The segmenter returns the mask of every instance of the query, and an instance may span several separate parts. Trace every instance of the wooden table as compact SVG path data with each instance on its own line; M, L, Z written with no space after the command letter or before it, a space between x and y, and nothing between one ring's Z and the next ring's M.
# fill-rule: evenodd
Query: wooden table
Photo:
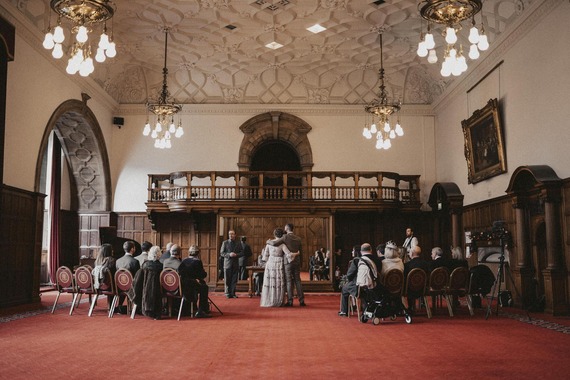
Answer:
M253 274L256 273L260 272L264 272L264 267L258 266L246 266L246 270L248 271L248 294L250 298L253 296Z

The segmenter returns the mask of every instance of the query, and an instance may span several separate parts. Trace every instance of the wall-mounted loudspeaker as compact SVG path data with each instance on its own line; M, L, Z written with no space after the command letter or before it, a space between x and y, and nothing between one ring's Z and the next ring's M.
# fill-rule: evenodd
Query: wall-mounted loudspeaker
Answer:
M120 117L113 117L113 124L119 127L120 129L124 124L124 118Z

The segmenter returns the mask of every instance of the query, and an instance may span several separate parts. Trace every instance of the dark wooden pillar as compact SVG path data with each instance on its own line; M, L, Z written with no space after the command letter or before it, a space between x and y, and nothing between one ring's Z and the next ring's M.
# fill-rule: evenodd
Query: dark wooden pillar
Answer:
M530 229L529 219L528 200L525 196L518 195L513 198L513 207L515 210L515 215L516 229L514 239L514 246L513 248L517 261L515 265L511 264L512 273L516 288L521 290L520 294L524 298L521 300L514 299L516 304L522 301L522 306L528 307L536 301L534 295L535 292L533 279L534 275L534 270L531 258Z

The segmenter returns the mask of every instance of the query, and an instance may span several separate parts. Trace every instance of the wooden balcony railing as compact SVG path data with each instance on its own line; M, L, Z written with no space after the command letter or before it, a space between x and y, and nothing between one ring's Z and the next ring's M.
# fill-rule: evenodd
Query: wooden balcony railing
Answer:
M419 175L401 175L391 172L298 172L202 171L187 171L167 174L148 174L148 205L151 209L161 203L184 202L193 204L219 202L236 202L243 203L274 202L329 203L356 203L405 205L419 208L420 202Z

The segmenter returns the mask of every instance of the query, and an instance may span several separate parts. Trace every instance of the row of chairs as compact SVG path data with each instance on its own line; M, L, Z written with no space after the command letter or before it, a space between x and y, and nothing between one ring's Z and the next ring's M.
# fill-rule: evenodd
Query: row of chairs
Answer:
M465 267L460 267L456 268L450 273L446 267L439 267L428 273L420 268L415 268L410 271L405 279L402 271L396 268L389 270L383 278L382 284L392 297L401 297L403 304L409 309L408 297L422 301L425 306L428 318L432 318L432 306L434 309L439 305L441 308L444 299L446 302L447 308L450 316L454 316L453 305L453 300L462 297L466 298L470 316L474 315L473 299L477 296L485 298L486 294L482 294L480 286L473 279L473 272L470 273L469 269ZM350 307L349 314L354 314L354 309L353 305L356 305L356 313L360 317L360 290L355 298L351 296L349 304ZM433 300L431 308L428 300L429 295Z
M122 268L117 270L114 276L108 271L105 280L97 290L94 285L92 270L90 266L87 265L78 267L73 273L69 267L63 266L57 269L56 276L56 289L58 293L52 308L52 315L54 312L61 294L64 293L73 294L73 298L70 309L69 315L72 315L75 308L77 308L83 295L88 295L90 298L90 306L88 315L91 316L98 300L99 296L113 296L112 301L109 306L108 317L112 318L116 307L120 298L123 297L127 299L127 313L130 313L132 319L135 319L137 304L132 305L127 295L130 290L133 286L133 275L126 269ZM177 272L171 268L165 268L160 275L160 281L163 295L167 300L168 309L170 318L172 314L173 299L180 299L180 304L178 318L180 320L185 298L182 295L181 281ZM194 316L194 302L191 302L191 312Z

